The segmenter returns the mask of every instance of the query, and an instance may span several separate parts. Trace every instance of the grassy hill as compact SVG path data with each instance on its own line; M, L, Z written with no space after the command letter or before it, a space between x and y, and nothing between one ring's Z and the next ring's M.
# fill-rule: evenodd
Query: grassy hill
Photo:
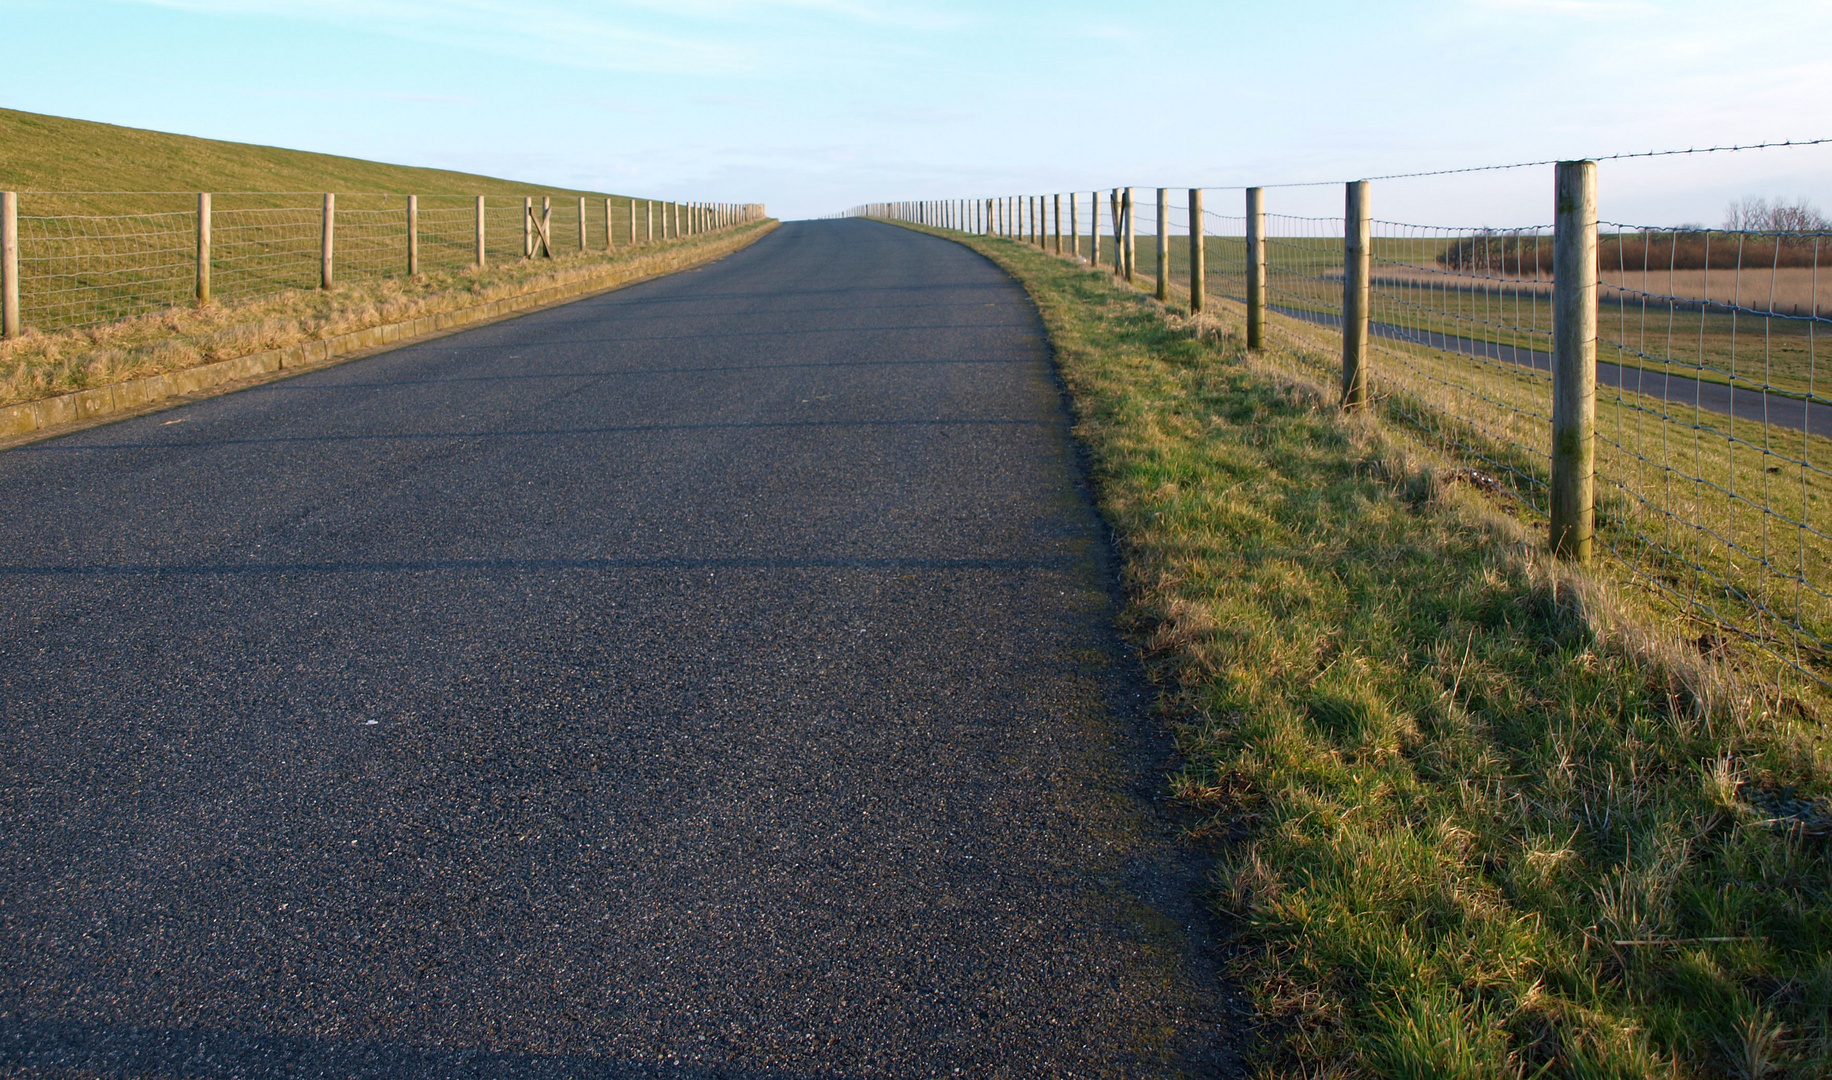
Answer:
M602 197L611 193L580 191L451 171L394 165L320 153L206 139L0 108L0 189L48 192L319 192L323 191L416 194L515 194ZM91 201L113 213L126 209L119 195L103 199L59 200L71 209L87 209Z

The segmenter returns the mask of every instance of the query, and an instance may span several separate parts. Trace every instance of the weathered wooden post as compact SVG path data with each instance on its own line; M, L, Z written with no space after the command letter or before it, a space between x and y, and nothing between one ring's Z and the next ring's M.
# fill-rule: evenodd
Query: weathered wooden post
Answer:
M533 240L534 218L532 206L532 198L525 196L523 206L524 260L532 259L534 248Z
M1089 263L1091 267L1099 269L1101 257L1101 231L1099 214L1100 204L1100 193L1096 190L1091 193L1090 208L1091 212L1090 251Z
M654 201L645 199L644 204L645 227L644 236L645 243L652 243L654 239Z
M1370 185L1367 180L1347 183L1345 193L1342 406L1351 412L1367 406L1367 375L1366 370L1369 322L1371 256Z
M334 287L334 247L335 193L325 193L323 197L323 212L321 242L321 288L327 290Z
M201 305L210 303L211 298L212 197L209 192L198 193L197 209L196 302Z
M485 196L480 194L475 197L475 266L480 269L486 265L486 226L485 209L486 205Z
M1160 302L1167 302L1169 298L1169 253L1168 224L1169 216L1168 189L1161 188L1157 190L1157 217L1156 260L1157 264L1156 297Z
M577 228L579 253L583 254L587 249L587 234L585 198L581 196L577 200L577 209L578 219Z
M0 192L0 338L11 339L20 335L21 327L19 276L19 243L17 219L17 193L13 191Z
M1202 188L1189 189L1189 202L1188 209L1189 221L1190 309L1193 314L1203 310L1206 293L1206 259L1205 228L1202 205Z
M1247 344L1250 350L1263 348L1265 312L1265 269L1263 191L1260 187L1246 189L1246 237Z
M418 216L417 195L408 195L407 200L406 225L407 239L407 272L410 277L419 274L419 250L417 230Z
M1076 191L1070 191L1069 197L1070 254L1076 259L1080 259L1079 240L1079 228L1078 195Z
M608 197L604 201L604 228L606 248L607 252L614 249L613 208L612 199Z
M1115 249L1113 267L1113 272L1117 276L1123 273L1123 265L1124 247L1122 231L1123 230L1120 189L1114 188L1109 194L1110 214L1113 224Z
M1132 218L1137 215L1132 212L1132 190L1130 186L1122 200L1125 205L1125 216L1127 216L1127 284L1132 284L1132 273L1138 250L1136 243L1138 239L1138 231L1132 227Z
M1591 560L1594 535L1594 464L1597 294L1597 211L1596 162L1588 160L1558 162L1555 175L1553 322L1553 386L1551 492L1551 548L1556 555L1584 564Z
M545 257L550 259L554 258L551 224L551 196L542 196L541 215L539 226L540 247Z

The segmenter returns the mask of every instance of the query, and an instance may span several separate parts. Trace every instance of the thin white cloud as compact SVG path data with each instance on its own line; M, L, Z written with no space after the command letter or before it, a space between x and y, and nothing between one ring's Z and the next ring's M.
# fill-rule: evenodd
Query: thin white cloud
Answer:
M754 50L738 43L717 40L703 34L661 32L647 27L656 19L618 19L557 3L496 0L117 0L122 2L217 15L260 15L342 25L393 36L588 68L643 72L706 75L747 73L759 65Z
M1559 16L1592 19L1611 19L1642 18L1660 15L1661 7L1646 0L1464 0L1472 7L1503 13L1542 17Z

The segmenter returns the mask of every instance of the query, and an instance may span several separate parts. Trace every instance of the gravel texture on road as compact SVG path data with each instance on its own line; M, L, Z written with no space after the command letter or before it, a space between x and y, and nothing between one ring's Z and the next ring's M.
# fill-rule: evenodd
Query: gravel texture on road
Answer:
M1136 666L1113 631L1116 567L1084 480L1036 311L1017 284L965 247L874 222L798 222L702 269L338 367L0 453L0 1070L44 1076L835 1077L1211 1075L1232 1070L1238 1020L1222 992L1198 897L1203 866L1158 798L1172 758Z

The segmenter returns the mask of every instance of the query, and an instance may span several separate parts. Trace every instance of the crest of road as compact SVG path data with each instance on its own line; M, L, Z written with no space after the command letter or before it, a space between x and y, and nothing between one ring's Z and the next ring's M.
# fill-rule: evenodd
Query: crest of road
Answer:
M0 453L0 701L0 1067L32 1075L557 1077L1204 1076L1229 1068L1229 1023L1199 917L1202 866L1159 801L1170 754L1134 665L1114 633L1115 569L1079 463L1038 315L1020 286L967 247L877 222L792 222L735 255L692 271L290 379Z

